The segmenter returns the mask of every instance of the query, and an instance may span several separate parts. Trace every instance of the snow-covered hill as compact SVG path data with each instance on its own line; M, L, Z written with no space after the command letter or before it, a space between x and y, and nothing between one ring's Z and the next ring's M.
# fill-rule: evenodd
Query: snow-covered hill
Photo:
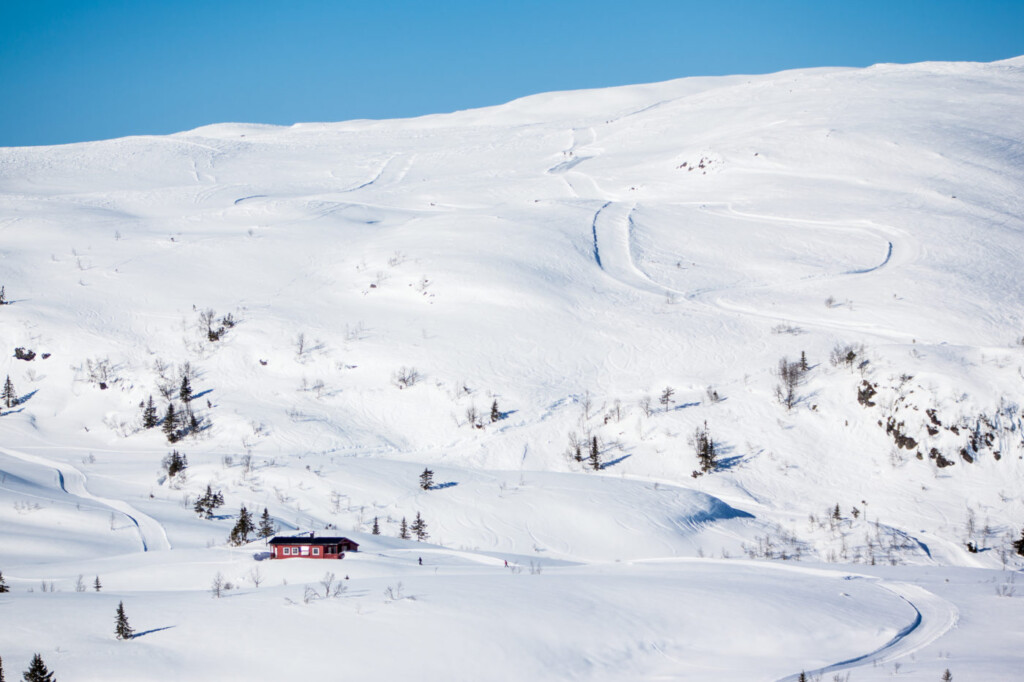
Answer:
M1024 563L1011 546L1024 528L1024 284L1018 274L1024 249L1024 57L990 64L944 63L807 70L539 95L491 108L414 119L272 126L223 123L179 134L50 147L0 149L0 284L10 305L0 306L0 350L19 401L0 415L0 570L12 591L0 596L7 631L0 648L9 676L38 650L61 679L268 679L344 670L356 679L795 679L802 669L859 680L888 678L1017 679L1022 608L1011 581ZM263 541L231 549L226 540L242 506L270 513L281 532L343 533L363 545L342 562L264 561ZM161 427L143 428L143 405L183 410L181 376L189 376L195 420L172 445ZM126 643L113 640L113 610L121 600L143 636ZM703 474L693 441L705 427L717 450L717 468ZM401 521L420 514L429 526L426 544L396 539ZM209 484L226 504L208 521L191 510ZM308 598L328 570L349 588L336 599ZM188 456L185 473L171 478L160 463L173 448ZM218 571L238 588L212 600L207 590ZM78 576L102 578L103 592L76 593ZM796 378L789 396L779 376L783 359ZM433 490L418 486L426 467L435 471Z

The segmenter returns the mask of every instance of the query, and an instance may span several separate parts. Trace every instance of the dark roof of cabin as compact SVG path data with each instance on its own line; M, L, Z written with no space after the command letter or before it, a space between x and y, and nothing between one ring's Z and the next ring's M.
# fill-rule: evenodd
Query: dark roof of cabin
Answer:
M349 544L347 545L358 547L358 543L344 537L327 537L291 536L289 537L275 537L269 541L269 545L315 545L320 546L334 544Z

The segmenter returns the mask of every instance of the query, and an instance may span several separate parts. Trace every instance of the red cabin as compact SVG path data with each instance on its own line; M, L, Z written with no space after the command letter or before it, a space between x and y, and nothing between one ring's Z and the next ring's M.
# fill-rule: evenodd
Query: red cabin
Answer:
M308 536L276 537L268 541L271 548L271 559L293 558L342 559L346 551L358 552L358 544L345 537L315 537L311 532Z

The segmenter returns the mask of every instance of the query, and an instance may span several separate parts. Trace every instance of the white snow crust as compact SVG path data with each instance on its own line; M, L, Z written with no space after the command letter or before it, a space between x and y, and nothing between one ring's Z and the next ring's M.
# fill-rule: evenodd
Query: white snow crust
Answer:
M1019 680L1024 669L1024 606L1013 582L1024 565L1011 546L1024 529L1024 216L1024 58L991 63L880 64L866 69L815 69L538 95L490 108L410 119L277 126L225 123L180 133L51 147L0 148L0 281L9 305L0 306L0 373L10 376L21 401L0 413L0 570L11 591L0 595L0 656L12 680L38 651L59 680L373 679L472 680L796 680L802 671L825 680L938 680L947 668L957 680ZM227 538L242 506L272 515L280 534L346 535L361 546L342 561L269 560L263 540L232 548ZM171 445L159 428L142 429L140 404L152 396L161 415L188 362L200 430ZM791 410L776 399L779 360L809 362ZM719 469L701 476L691 437L705 423L719 450ZM208 484L227 502L209 521L191 510ZM399 524L420 514L429 526L425 542L397 539ZM237 322L213 342L199 316L208 309ZM112 631L117 603L123 602L137 637L119 642ZM186 473L170 479L160 463L173 448L188 456ZM602 468L574 460L571 438L586 457L596 436ZM217 600L209 591L217 573L233 585ZM322 599L325 572L347 589ZM395 377L413 368L419 380L401 388ZM426 467L434 470L434 489L417 485ZM14 348L32 349L33 361L15 359Z

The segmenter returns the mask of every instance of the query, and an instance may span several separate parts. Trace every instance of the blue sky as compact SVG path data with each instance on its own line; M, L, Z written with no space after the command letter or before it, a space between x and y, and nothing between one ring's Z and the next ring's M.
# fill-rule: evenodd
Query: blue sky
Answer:
M139 134L163 134L221 121L279 123L401 117L496 104L531 93L656 81L687 76L756 73L815 66L865 66L873 63L936 60L988 61L1024 55L1024 0L848 0L844 2L793 0L619 0L545 0L324 1L288 0L121 1L0 0L0 146L52 144Z

